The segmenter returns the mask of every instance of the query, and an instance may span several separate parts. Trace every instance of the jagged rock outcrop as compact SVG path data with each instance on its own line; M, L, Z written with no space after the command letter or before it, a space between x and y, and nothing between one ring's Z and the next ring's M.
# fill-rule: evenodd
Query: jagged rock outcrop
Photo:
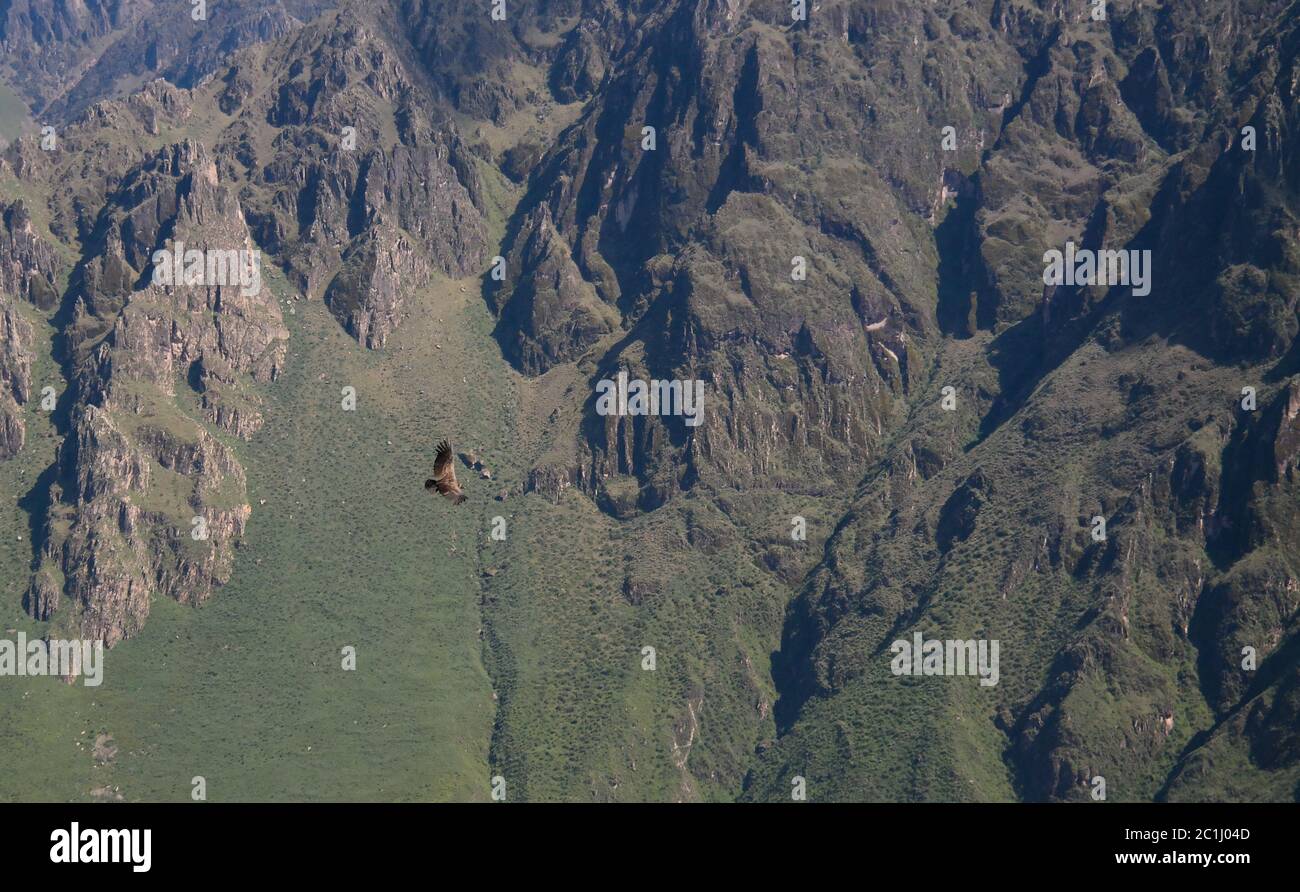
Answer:
M151 156L157 148L149 144L166 128L184 129L192 115L192 93L156 79L124 99L99 102L86 109L74 122L57 129L51 149L43 148L40 136L24 137L8 147L0 172L9 167L18 179L58 187L50 189L44 218L51 238L66 246L92 237L100 209L121 179ZM135 139L122 139L123 133L136 134Z
M55 256L52 247L34 232L30 211L22 199L0 209L0 293L27 301L43 311L53 309L59 299L55 280L57 273Z
M255 186L248 196L252 226L260 244L281 258L295 281L310 296L323 296L346 329L369 347L380 347L400 319L404 303L436 272L458 277L482 270L487 235L482 216L482 186L472 157L449 122L431 129L415 111L427 98L395 52L375 30L346 9L330 22L312 24L286 41L283 49L297 60L287 73L278 69L278 50L261 59L245 59L228 72L221 102L241 115L224 138ZM268 122L277 128L271 157L256 157L246 134ZM273 86L254 96L242 86L270 74Z
M44 98L56 92L68 76L90 58L96 44L146 11L148 5L127 0L112 0L106 3L70 4L49 0L29 0L23 3L8 4L0 12L0 40L6 72L30 104L41 104Z
M940 511L936 526L935 539L937 547L943 552L949 551L956 543L968 539L973 532L980 510L991 495L992 488L986 477L978 470L967 478L945 503Z
M1293 245L1297 207L1288 144L1299 34L1280 4L1224 4L1211 11L1110 7L1108 27L1096 29L1082 10L994 3L992 23L1025 59L1025 78L996 103L1001 122L983 135L956 128L959 146L974 138L984 155L951 181L959 206L936 217L938 328L949 335L925 397L875 464L789 613L779 663L781 740L762 757L748 795L773 795L780 764L843 765L844 752L816 737L834 717L863 748L876 739L869 718L927 704L909 724L910 754L873 755L877 777L896 768L912 772L906 789L944 798L1090 799L1094 777L1105 777L1111 798L1213 798L1269 789L1268 772L1286 764L1292 741L1276 721L1289 707L1297 581L1290 407L1298 326ZM991 699L959 685L908 688L888 673L888 645L916 628L930 637L1001 638L1004 656L1017 651L1026 673L1004 671ZM1140 297L1132 282L1043 288L1043 252L1069 240L1083 247L1149 250L1151 293ZM941 717L974 709L992 718L977 734L989 758L976 770L967 758L932 766L935 745L967 745ZM1254 768L1207 790L1215 755ZM1199 59L1217 89L1190 88L1191 59ZM1259 391L1258 411L1241 408L1246 384ZM922 473L916 441L940 459ZM1243 670L1246 647L1253 648L1264 671ZM1249 71L1229 89L1233 58ZM952 385L950 412L940 408L942 385ZM1255 150L1243 149L1248 123L1259 139ZM844 796L867 793L851 783L837 787ZM984 360L957 344L978 342Z
M447 16L436 0L413 0L396 5L394 20L400 24L414 56L422 61L437 97L468 117L503 124L515 113L541 102L533 83L515 78L517 66L532 66L543 73L555 95L562 103L585 97L598 86L611 58L618 55L626 43L636 40L642 15L654 19L658 14L654 4L631 4L617 0L562 0L553 3L527 0L507 9L501 20L488 12Z
M31 398L31 366L33 359L33 333L30 323L23 319L16 305L4 290L0 289L0 460L11 458L22 448L25 436L25 426L22 415L22 408Z
M370 228L349 247L342 259L342 268L325 290L324 301L346 330L365 346L372 349L381 347L400 320L405 297L415 287L429 278L429 265L406 237L393 227Z
M21 199L0 209L0 460L13 457L23 446L26 428L23 418L23 408L32 397L31 369L34 358L34 330L18 304L24 300L43 310L51 309L57 299L55 280L57 272L54 254L49 244L35 234L27 207Z
M510 292L507 305L510 319L503 321L511 336L502 346L522 369L536 373L557 362L576 359L601 338L617 328L619 320L617 312L599 299L574 262L568 246L556 230L546 206L538 206L523 223L521 232L507 260L502 290Z
M206 429L205 421L246 439L262 424L260 402L251 384L272 382L284 360L286 333L275 297L260 278L261 257L250 236L236 194L219 178L215 161L201 144L186 142L162 149L122 181L100 214L90 252L74 275L69 299L75 301L72 366L76 389L70 432L58 451L58 475L46 520L40 562L27 596L30 611L84 637L101 638L109 645L140 631L155 593L198 605L230 577L234 552L249 514L243 471L232 451ZM204 421L187 416L175 399L177 386L196 389Z
M991 89L1014 86L1017 75L991 51L980 54L981 77L964 81L961 72L975 63L952 55L939 37L948 27L922 10L869 13L853 4L835 4L813 16L808 28L784 29L784 10L741 4L661 4L645 17L641 42L631 46L584 115L545 156L532 180L537 204L523 209L511 243L512 275L492 297L500 313L498 337L521 370L534 375L592 349L604 334L591 294L603 301L628 335L598 361L602 378L621 366L657 379L701 379L728 420L690 431L676 419L590 419L584 439L592 455L592 479L635 473L647 508L695 479L748 487L755 481L822 490L856 472L846 457L870 453L923 368L935 326L934 254L917 250L945 163L937 142L914 145L918 128L937 130L940 114L966 134L995 131L999 115L988 110ZM862 68L861 44L869 28L891 37L877 48L904 76L891 80L847 75ZM541 221L552 222L569 251L535 249L550 234ZM956 157L971 165L979 152L971 138ZM581 273L581 279L547 270L561 261ZM539 295L535 274L561 285ZM928 56L917 57L913 35L925 35ZM822 61L814 68L793 63L807 53ZM875 103L894 109L891 120L875 115ZM793 165L793 157L816 158L817 164ZM834 89L812 80L833 77ZM583 43L580 31L565 52ZM892 151L902 141L914 150Z
M252 508L244 502L244 474L230 452L199 426L177 434L128 415L119 428L112 412L89 405L79 417L73 435L60 449L60 465L74 475L71 491L61 491L48 517L45 543L28 598L29 609L37 619L51 619L70 634L104 641L107 647L139 632L148 616L150 600L157 593L197 606L229 578L235 548Z
M48 121L71 120L95 103L149 77L160 77L181 87L191 87L225 63L233 49L273 40L301 25L298 16L308 20L332 4L315 0L295 0L291 3L226 0L216 8L205 4L201 16L196 7L148 0L109 0L105 2L67 4L45 0L29 0L0 9L0 39L6 71L32 108Z

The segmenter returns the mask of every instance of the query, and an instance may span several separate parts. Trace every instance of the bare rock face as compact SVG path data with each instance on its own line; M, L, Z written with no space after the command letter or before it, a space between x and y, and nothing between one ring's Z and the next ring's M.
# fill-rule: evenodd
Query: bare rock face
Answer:
M201 145L189 142L165 148L139 167L111 197L96 226L100 249L85 260L74 277L81 337L73 339L73 346L85 355L77 374L86 393L101 402L110 396L113 379L139 381L171 396L178 378L194 376L211 421L220 416L247 435L257 429L256 398L248 391L242 404L223 412L217 383L271 382L282 365L287 334L276 299L262 281L262 256L251 239L234 191L220 183L214 161Z
M26 205L19 200L0 211L0 460L12 457L21 449L25 436L22 408L32 396L33 329L19 308L19 301L29 301L42 310L50 309L57 300L55 285L55 260L51 247L34 233Z
M549 80L562 102L580 97L599 83L608 55L623 39L651 4L640 5L612 0L572 0L521 4L516 14L529 23L527 29L504 28L486 15L449 15L436 0L413 0L394 5L394 21L405 30L413 55L424 65L438 99L464 115L501 124L535 98L532 85L520 85L513 76L515 65L531 65L550 72Z
M369 348L381 347L400 319L404 303L436 273L459 277L481 270L487 235L481 214L482 190L474 161L449 122L431 129L418 110L422 94L399 60L399 54L348 9L331 21L306 26L285 47L296 60L286 73L278 67L278 57L268 57L257 71L249 60L231 69L222 101L241 115L227 138L258 188L249 211L259 243L280 257L292 279L310 296L322 295L345 328ZM269 157L258 157L242 136L268 122L277 129ZM273 87L256 95L240 86L270 76Z
M25 427L22 417L22 406L27 403L31 395L32 331L30 324L22 318L12 300L0 289L0 460L11 458L22 448L25 436Z
M55 283L56 263L52 247L34 233L29 210L21 199L0 210L0 292L29 302L42 310L52 309L59 298Z
M260 402L251 384L273 382L283 361L287 335L275 297L260 279L260 255L249 234L237 196L220 179L213 158L201 144L188 142L164 148L135 170L110 197L95 226L96 242L72 280L81 337L72 339L76 394L71 431L58 451L59 483L53 487L39 566L27 594L30 611L84 637L102 638L109 646L143 628L152 595L161 594L198 605L230 577L235 548L250 514L243 471L232 451L206 429L209 423L240 437L249 438L262 423ZM176 406L177 387L194 387L200 399L202 419L190 417Z
M428 279L429 267L422 254L415 250L410 240L395 227L379 226L368 230L351 245L343 258L343 268L326 289L324 298L331 311L349 333L368 349L380 348L399 322L405 299L410 290Z
M295 0L291 3L256 0L228 0L202 20L195 20L189 6L175 6L153 0L71 3L35 0L5 7L0 13L0 33L6 66L30 105L51 120L77 116L98 99L115 94L150 77L163 78L182 87L190 87L224 64L233 49L275 39L297 27L295 15L312 17L328 5L314 0Z
M191 93L156 79L124 99L93 103L73 122L56 129L53 149L42 148L40 136L24 137L6 149L6 160L0 163L0 175L7 165L18 179L38 181L50 189L46 206L49 232L54 239L69 247L81 240L94 240L98 213L122 179L151 157L157 149L148 146L152 139L122 139L122 134L157 137L164 127L185 127L193 111Z
M43 96L54 92L60 83L92 50L95 43L103 39L120 25L124 13L132 17L141 13L120 2L100 4L70 4L49 0L34 0L21 4L10 4L0 11L0 44L4 50L5 68L11 68L16 83L30 103L40 103Z
M556 230L545 205L536 208L525 221L506 264L505 279L498 294L502 295L510 318L502 324L503 347L519 366L530 373L537 374L556 363L577 358L603 336L616 329L620 320L617 311L602 302L574 262L569 246Z
M366 224L372 224L381 215L387 215L431 253L434 264L444 275L463 276L479 270L485 245L485 229L474 197L481 188L465 149L453 132L448 137L429 133L427 141L412 133L416 146L396 145L389 154L377 157L365 172L365 190Z
M725 407L726 422L690 428L679 418L588 417L581 446L593 481L633 476L643 508L660 504L674 491L708 477L725 486L770 485L823 492L858 475L863 455L872 456L920 379L937 335L937 262L927 216L946 187L944 166L975 163L979 132L993 133L1002 117L986 94L1014 89L1020 71L989 44L964 57L948 52L924 10L831 4L804 29L783 30L780 10L743 2L658 5L642 19L639 39L629 44L586 111L541 161L509 243L510 277L492 298L499 312L498 338L520 370L533 375L585 355L615 326L627 334L608 355L595 354L598 381L623 368L643 379L704 381L706 406ZM576 28L552 69L552 76L576 94L586 66L605 67ZM940 113L971 138L954 157L914 138ZM863 68L862 46L871 32L891 35L874 50L898 74L886 79ZM567 251L558 250L542 221L549 221ZM917 42L926 42L931 58L916 55ZM901 111L886 117L873 110L886 105ZM816 57L813 69L796 61Z
M185 432L192 441L133 417L118 427L111 412L88 405L60 452L60 461L75 470L75 491L63 493L49 514L46 544L29 593L29 608L38 619L53 619L82 637L104 640L108 647L140 631L147 617L150 598L157 592L191 604L201 604L215 587L227 581L233 566L233 546L239 541L251 509L244 501L244 477L231 453L197 425Z

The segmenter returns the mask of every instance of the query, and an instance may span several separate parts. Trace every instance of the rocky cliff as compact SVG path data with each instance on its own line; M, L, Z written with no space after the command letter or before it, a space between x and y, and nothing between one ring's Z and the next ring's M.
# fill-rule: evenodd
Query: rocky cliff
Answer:
M139 631L149 611L150 598L162 593L188 603L200 603L230 575L234 553L249 513L243 471L230 448L208 430L208 424L247 439L264 421L252 384L272 382L283 359L287 332L270 288L245 278L210 279L215 267L200 260L196 273L160 284L154 270L180 249L184 261L233 253L258 256L235 193L220 180L214 158L200 144L185 142L163 148L129 172L109 194L69 288L68 364L75 391L69 430L60 448L39 563L28 597L32 613L77 634L114 643Z
M32 329L30 323L23 318L13 300L0 290L0 459L10 458L22 448L25 436L25 426L22 415L23 407L31 398Z
M223 139L222 151L238 160L233 170L248 179L247 198L258 241L282 260L298 285L311 297L322 296L346 329L368 347L381 347L401 318L408 295L427 284L433 272L461 277L481 269L486 245L481 192L474 161L452 125L444 119L431 128L418 111L433 101L377 29L347 10L295 34L293 39L227 70L220 102L227 113L239 112ZM270 154L255 154L252 137L269 123L274 130L256 141L271 146ZM281 52L296 61L286 69L281 65Z
M992 13L1025 57L1026 76L950 214L937 228L939 327L980 343L987 365L955 343L942 351L938 375L879 463L788 616L781 657L783 741L766 755L753 792L770 792L781 763L880 758L870 718L903 707L912 691L889 676L881 651L912 628L937 637L989 637L1021 652L1023 674L1004 676L994 696L943 686L897 765L924 766L884 782L952 799L997 796L999 760L927 759L935 746L1003 751L1011 788L1029 798L1089 799L1102 776L1113 797L1221 797L1202 750L1248 749L1256 771L1284 769L1290 745L1278 726L1297 665L1288 641L1296 610L1289 481L1296 316L1294 261L1295 167L1286 161L1297 32L1280 5L1111 9L1106 28L1051 5L1037 11L993 3ZM1043 287L1041 255L1069 238L1085 246L1150 250L1154 288L1148 297L1129 287ZM983 730L943 721L942 712L988 716ZM945 419L939 385L954 386L957 403ZM834 717L840 749L814 735ZM1205 65L1205 80L1193 86L1186 74L1193 58ZM865 795L865 782L835 786L843 796ZM1245 386L1258 391L1258 409L1243 409ZM961 270L962 292L944 282L947 269ZM1095 517L1106 520L1105 539L1094 541ZM1247 647L1263 668L1244 668Z
M348 4L302 24L315 7L235 7L221 29L176 31L199 42L192 53L163 37L139 60L86 47L135 28L129 6L6 9L1 33L36 42L25 90L61 118L56 150L25 140L7 149L1 174L42 196L39 231L14 194L0 236L0 450L20 445L33 346L20 309L50 313L71 392L28 604L34 614L115 641L139 630L155 593L198 604L228 577L250 507L232 441L258 432L287 348L280 310L270 291L152 279L158 249L254 250L368 350L386 351L436 279L478 276L498 347L480 386L521 394L500 434L518 454L518 523L531 537L483 576L481 637L497 710L490 758L523 796L785 799L797 773L824 799L1092 800L1102 777L1112 799L1293 798L1299 780L1296 478L1300 309L1296 83L1300 32L1288 0L1094 4L1041 0L823 0L792 19L793 5L726 0L512 2L500 21L486 7L399 0ZM891 643L912 636L1001 642L1000 680L898 677L890 670ZM623 378L702 386L702 416L610 414L598 401L602 383ZM1048 251L1110 253L1114 280L1045 277ZM628 654L653 632L668 658L653 693L627 677ZM36 230L78 258L66 286ZM108 94L145 73L164 75L118 100Z
M225 0L219 3L167 3L154 0L93 0L83 3L64 3L51 0L25 0L0 9L0 44L4 49L2 68L31 108L49 122L74 118L95 102L134 90L142 82L158 78L188 88L224 65L233 49L280 37L331 5L315 0L278 0L272 3Z
M12 457L22 448L25 436L23 409L32 398L33 385L31 371L34 355L34 334L31 322L25 316L19 305L27 301L40 310L50 309L57 299L56 285L57 267L54 254L49 244L36 235L32 226L30 213L22 199L0 209L0 460Z

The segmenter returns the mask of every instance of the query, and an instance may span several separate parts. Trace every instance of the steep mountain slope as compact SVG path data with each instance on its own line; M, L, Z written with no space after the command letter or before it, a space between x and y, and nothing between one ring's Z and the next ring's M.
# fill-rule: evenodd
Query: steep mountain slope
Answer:
M276 39L335 4L318 0L277 0L271 3L228 0L217 2L166 3L153 0L89 0L73 4L48 0L16 0L0 7L0 47L4 49L0 70L30 108L45 124L59 124L76 117L94 102L128 93L156 77L186 88L194 85L224 65L231 52L252 43Z
M1213 9L1114 10L1106 32L1087 22L1058 28L1014 117L979 172L961 260L995 271L974 294L975 317L992 327L977 353L945 354L940 382L957 387L961 452L919 480L907 453L940 425L938 392L880 465L794 606L783 643L785 738L760 769L750 795L774 794L790 771L805 768L830 796L987 798L1005 763L1007 782L1021 797L1087 799L1102 776L1112 798L1292 798L1296 777L1284 706L1297 665L1293 646L1297 582L1294 551L1291 349L1296 331L1294 267L1295 166L1286 164L1296 23L1283 6L1245 4ZM1030 158L1062 157L1066 138L1101 176L1094 186L1072 174L1078 210L1014 230L1033 256L1070 237L1085 245L1149 249L1155 261L1149 297L1122 289L1046 289L1037 308L1027 299L1041 284L1011 275L999 172L1013 165L1022 184L1026 143L1038 144ZM934 700L917 715L914 688L888 676L886 646L916 629L936 638L1000 638L1005 665L995 694L961 680L936 680ZM1116 122L1124 105L1086 116L1090 95L1111 80L1144 128L1139 151L1099 150L1086 121ZM1163 122L1151 116L1134 81L1173 81L1160 60L1180 48L1217 60L1200 89L1161 95ZM882 753L881 721L910 709L903 745ZM1234 726L1234 762L1209 771L1201 745L1208 732L1220 752ZM1135 162L1152 171L1113 180L1104 172ZM844 770L882 757L893 764L885 773ZM1257 389L1258 411L1242 411L1243 386ZM1107 541L1092 541L1092 517L1106 517ZM1259 669L1243 669L1244 646L1256 651ZM1247 124L1259 137L1258 149L1243 150ZM1072 107L1067 83L1090 85ZM1253 734L1242 733L1240 713L1254 715Z
M674 6L648 15L642 40L540 166L517 220L509 266L523 275L497 289L503 349L528 374L587 355L593 381L626 366L634 377L703 378L725 403L726 421L691 431L675 419L595 418L591 406L571 479L616 514L659 506L677 490L713 486L830 488L823 466L868 478L788 620L779 662L781 744L762 755L751 795L782 796L793 774L815 776L825 797L1088 798L1094 776L1109 778L1113 797L1148 798L1162 791L1183 747L1234 707L1205 693L1221 686L1260 691L1239 668L1242 646L1256 648L1267 679L1292 673L1295 574L1286 560L1290 512L1269 519L1258 542L1275 558L1248 598L1215 589L1234 573L1215 536L1239 526L1199 468L1245 457L1221 454L1240 422L1231 409L1253 383L1263 412L1288 419L1285 355L1297 332L1288 125L1294 25L1285 4L1243 4L1211 9L1114 7L1104 22L1081 10L994 3L980 16L867 4L826 5L805 26L784 27L776 12L743 4ZM921 690L888 674L887 644L914 627L943 637L1000 639L1012 668L994 694L945 678ZM1150 250L1157 291L1043 286L1043 251L1072 239L1084 247ZM1195 638L1192 620L1225 597L1250 633ZM1285 420L1266 425L1277 453L1266 503L1286 505L1290 434ZM792 257L808 256L817 293L806 303L786 276ZM1285 708L1268 696L1270 748L1286 752ZM870 70L842 87L829 72L851 72L855 43L869 43ZM1108 542L1089 544L1089 520L1099 513L1112 524ZM1212 181L1237 182L1241 214L1220 210L1231 199ZM955 387L958 409L947 418L939 405L943 386ZM955 127L955 158L942 162L944 126ZM1285 771L1267 780L1273 795L1292 795ZM1200 57L1209 71L1191 83L1187 59ZM1258 248L1260 227L1280 233L1273 248ZM998 68L1014 50L1023 69ZM643 126L664 131L652 149ZM1270 754L1269 770L1293 768ZM855 127L835 124L847 107ZM1245 149L1249 124L1260 144Z
M0 561L27 578L2 593L31 634L89 634L113 644L100 713L84 690L46 687L0 749L47 766L3 795L105 796L105 776L134 798L180 797L205 747L223 797L485 798L496 775L513 799L788 799L799 776L813 799L1092 799L1103 777L1109 799L1294 799L1300 786L1297 740L1297 313L1296 14L1284 0L1175 3L839 0L799 6L736 0L510 2L502 20L480 5L395 1L233 7L149 43L144 5L6 6L0 36L29 62L2 77L61 124L55 150L24 138L0 160L0 474L22 492L0 531L30 530ZM913 637L999 642L998 679L894 675L890 644ZM598 396L618 376L702 386L701 416L605 414ZM156 281L158 250L256 254L259 282ZM455 513L418 491L434 441L455 440L473 502ZM1126 251L1123 283L1048 282L1045 251ZM72 750L88 713L130 745L94 782ZM383 673L331 674L340 646L358 640L379 651ZM237 736L249 733L284 771L246 765ZM274 689L266 710L241 705L256 686ZM45 381L57 382L53 412L34 405ZM330 773L375 747L374 767Z

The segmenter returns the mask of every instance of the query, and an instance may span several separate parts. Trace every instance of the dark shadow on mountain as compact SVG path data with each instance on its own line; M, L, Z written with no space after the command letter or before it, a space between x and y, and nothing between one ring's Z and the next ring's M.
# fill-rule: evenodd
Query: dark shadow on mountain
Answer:
M977 176L968 181L956 174L958 201L934 230L935 244L939 258L937 292L936 320L942 333L950 337L964 339L972 337L978 327L991 327L992 305L988 275L979 248L979 235L976 223L976 213L979 207ZM954 173L945 171L945 186Z

